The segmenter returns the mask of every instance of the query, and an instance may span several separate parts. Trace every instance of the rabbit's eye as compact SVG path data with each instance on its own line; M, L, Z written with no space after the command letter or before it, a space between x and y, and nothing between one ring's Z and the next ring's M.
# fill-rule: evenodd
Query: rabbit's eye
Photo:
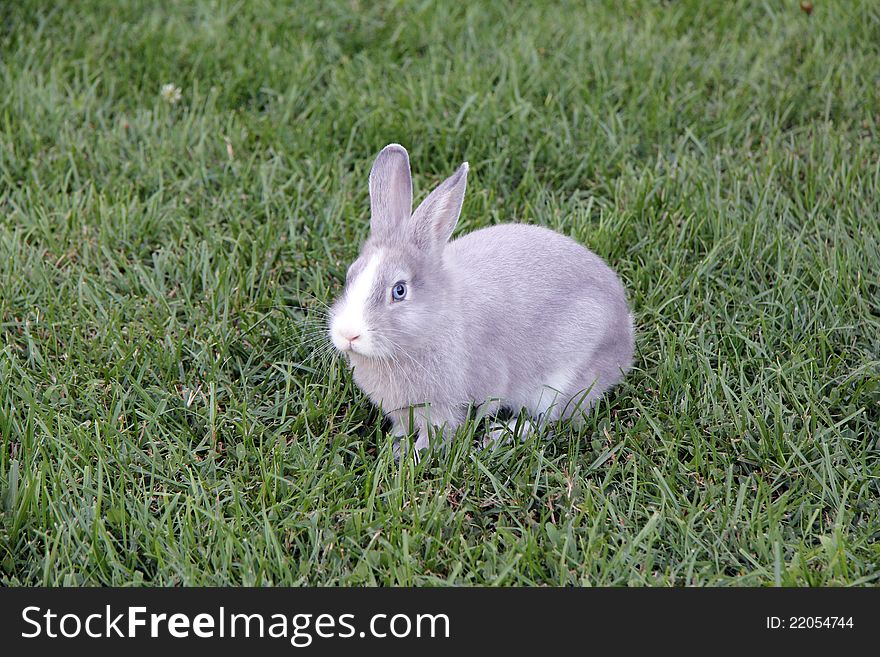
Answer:
M395 301L400 301L405 299L407 292L407 287L404 281L398 281L392 288L392 299Z

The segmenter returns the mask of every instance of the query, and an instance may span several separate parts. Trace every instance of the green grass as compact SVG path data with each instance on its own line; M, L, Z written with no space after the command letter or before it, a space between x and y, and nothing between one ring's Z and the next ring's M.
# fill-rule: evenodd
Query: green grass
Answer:
M880 11L876 2L819 2L809 17L793 1L537 3L255 2L146 3L109 1L1 3L0 57L0 583L11 585L143 584L876 585L880 582ZM419 464L394 462L380 419L339 361L322 358L313 337L368 229L367 172L378 149L394 140L410 148L418 197L466 158L473 167L459 232L511 219L549 225L589 245L621 273L632 298L640 331L636 368L584 426L483 452L473 448L475 424ZM159 96L164 83L179 85L183 99L173 106Z

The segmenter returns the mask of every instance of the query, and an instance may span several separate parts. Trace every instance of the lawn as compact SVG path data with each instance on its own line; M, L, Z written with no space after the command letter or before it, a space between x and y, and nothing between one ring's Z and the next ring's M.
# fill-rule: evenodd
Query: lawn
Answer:
M369 2L44 2L22 1L0 7L0 584L12 585L571 585L879 585L880 569L880 8L876 2L817 1L810 15L792 1L531 3ZM483 451L473 447L486 428L475 420L423 461L395 460L381 420L323 337L324 314L368 230L367 174L377 150L395 140L410 149L417 200L465 159L472 165L459 233L508 220L548 225L592 248L620 272L631 298L639 331L635 370L596 409L588 423Z

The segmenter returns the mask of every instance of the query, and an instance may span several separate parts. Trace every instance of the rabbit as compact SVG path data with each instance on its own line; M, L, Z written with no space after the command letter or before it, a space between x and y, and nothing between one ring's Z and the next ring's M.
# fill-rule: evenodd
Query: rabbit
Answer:
M330 309L328 329L333 346L347 358L355 383L390 420L397 451L402 437L416 433L415 454L428 447L433 436L449 436L466 420L470 407L492 417L504 408L518 414L506 424L494 424L483 444L519 430L523 438L539 426L565 418L582 419L596 401L632 367L635 331L623 284L613 270L598 256L575 241L545 227L513 223L493 225L450 240L461 211L469 168L467 161L425 198L414 212L409 155L400 144L389 144L378 154L369 175L370 233L355 261L348 268L344 290Z

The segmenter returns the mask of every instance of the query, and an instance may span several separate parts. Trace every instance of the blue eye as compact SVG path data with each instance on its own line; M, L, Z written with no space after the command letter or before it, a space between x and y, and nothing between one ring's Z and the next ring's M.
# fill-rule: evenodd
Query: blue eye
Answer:
M396 301L400 301L405 299L407 291L407 287L404 281L398 281L392 288L392 299Z

